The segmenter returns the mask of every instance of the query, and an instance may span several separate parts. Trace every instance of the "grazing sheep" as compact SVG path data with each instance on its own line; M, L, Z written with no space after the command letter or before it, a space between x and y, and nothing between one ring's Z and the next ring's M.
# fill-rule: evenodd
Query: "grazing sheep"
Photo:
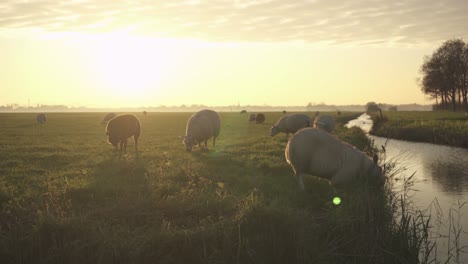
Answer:
M248 112L246 110L242 110L241 109L240 114L244 114Z
M337 110L336 114L338 115L336 116L340 116L341 115L341 111Z
M353 146L340 140L332 135L319 129L311 128L305 128L294 134L289 141L285 150L285 156L287 161L291 166L297 178L300 189L304 190L303 178L305 174L327 179L334 185L344 184L363 176L379 182L384 182L384 177L381 169L377 164L377 156L374 157L374 161L369 158L365 153L360 151Z
M116 117L116 114L114 113L109 113L105 115L101 123L101 124L105 124L110 120L115 117Z
M108 137L108 142L117 148L120 142L120 151L126 151L127 141L128 138L133 136L135 143L135 150L138 151L138 146L137 148L138 140L140 133L140 123L136 116L129 114L126 114L117 116L110 120L107 124L106 130L106 134Z
M36 121L40 124L44 124L47 120L47 118L45 114L43 113L39 113L41 114L37 114L36 119Z
M205 110L207 109L196 112L189 119L187 123L186 130L186 134L183 141L186 147L186 151L191 151L194 145L198 145L202 148L201 144L204 140L204 145L203 149L208 150L207 145L208 139L213 138L213 146L215 146L215 142L220 132L221 119L218 113L212 110Z
M249 117L248 121L251 122L255 121L256 116L257 115L253 113L249 115Z
M285 110L283 110L282 113L285 114L288 112Z
M331 133L335 127L335 121L333 117L326 115L318 115L320 116L316 116L313 123L313 127L315 128L319 128Z
M311 127L312 123L312 121L311 117L306 114L290 114L292 115L288 115L281 117L277 123L271 127L270 132L270 136L274 136L280 132L285 133L288 138L289 134L290 133L295 133L299 130L306 127Z
M256 114L255 118L256 124L260 124L264 122L265 120L265 115L261 113L257 114Z

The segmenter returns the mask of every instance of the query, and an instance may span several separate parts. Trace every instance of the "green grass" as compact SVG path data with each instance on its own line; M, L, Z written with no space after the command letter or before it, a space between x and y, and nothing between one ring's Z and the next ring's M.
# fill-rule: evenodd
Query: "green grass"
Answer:
M325 181L312 178L305 178L306 192L301 192L284 157L284 148L287 142L284 134L269 138L269 128L283 114L279 113L266 113L266 123L260 125L247 123L248 115L236 113L221 113L222 127L216 147L207 152L194 151L187 154L182 142L189 113L161 113L135 114L140 118L142 129L138 156L133 150L133 140L129 141L127 154L120 156L105 142L104 125L99 125L104 113L50 113L44 127L35 124L35 114L0 114L0 229L0 263L416 263L424 236L423 219L404 210L405 200L392 191L390 180L383 189L360 182L345 189L334 189ZM356 128L348 129L339 124L334 133L342 139L370 152L375 151L363 132ZM343 113L340 119L354 118L360 113ZM332 198L339 195L343 201L339 206L333 205Z
M393 112L384 112L384 120L382 120L376 115L372 116L375 124L370 134L385 137L412 141L433 143L468 148L468 119L461 113L450 112L446 111L422 112L411 111Z

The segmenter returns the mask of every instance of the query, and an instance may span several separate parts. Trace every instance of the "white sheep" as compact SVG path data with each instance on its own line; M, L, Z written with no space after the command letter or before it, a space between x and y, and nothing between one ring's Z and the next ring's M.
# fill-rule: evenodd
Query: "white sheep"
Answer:
M189 119L187 123L186 130L186 134L183 141L186 147L186 151L191 151L194 145L198 145L202 148L201 143L204 142L204 146L203 149L208 150L207 145L208 139L213 138L213 146L215 146L215 142L220 132L221 119L218 113L212 110L201 110L201 111L194 113Z
M39 113L41 114L37 114L36 119L36 121L40 124L44 124L47 120L47 118L45 114L43 113Z
M305 174L327 179L334 185L338 185L347 183L360 177L367 177L383 183L384 177L381 169L377 164L377 156L372 160L363 152L358 150L353 146L340 140L334 136L320 129L312 128L304 128L292 136L287 145L285 151L285 156L287 161L291 166L297 178L301 190L304 190L303 178Z
M316 116L313 123L313 127L322 129L330 133L332 132L335 127L335 121L333 117L326 115L319 115L317 116Z
M287 115L280 118L276 124L271 127L270 132L270 136L274 136L280 132L285 133L288 138L289 134L290 133L295 133L299 130L306 127L311 127L312 123L312 120L310 116L306 114L290 114L292 115Z

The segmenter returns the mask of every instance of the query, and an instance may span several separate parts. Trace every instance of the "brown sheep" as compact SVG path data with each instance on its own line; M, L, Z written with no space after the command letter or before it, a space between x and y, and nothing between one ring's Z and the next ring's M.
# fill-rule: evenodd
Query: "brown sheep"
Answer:
M207 144L208 139L213 138L213 146L215 146L215 142L220 132L221 120L219 114L213 110L209 110L205 109L195 113L190 117L187 123L186 130L186 134L183 141L186 147L186 151L191 151L194 145L198 145L202 148L201 143L204 142L204 149L208 151Z
M261 113L257 114L256 114L255 118L256 124L260 124L264 122L265 120L265 115Z
M36 121L40 124L44 124L47 120L47 118L45 114L43 113L41 113L36 116Z
M135 150L138 151L138 146L137 148L138 141L140 134L140 129L141 129L139 120L133 115L129 114L120 115L115 117L108 122L106 129L106 134L108 137L108 142L117 148L120 143L120 151L126 151L127 141L128 138L133 136L135 143Z

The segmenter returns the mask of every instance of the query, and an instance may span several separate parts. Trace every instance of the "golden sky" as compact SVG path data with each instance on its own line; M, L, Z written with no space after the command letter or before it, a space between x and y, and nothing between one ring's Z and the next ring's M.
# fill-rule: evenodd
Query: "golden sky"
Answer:
M0 1L0 105L14 103L23 104L63 104L75 106L114 107L193 104L218 105L245 104L292 105L305 105L309 102L333 104L364 104L369 101L394 104L415 103L430 103L421 92L416 80L424 55L429 55L444 41L451 38L464 38L468 37L468 0L411 0L403 1L361 0L339 1L334 0L296 1L275 0L215 1L120 1L110 0L88 1L84 0L34 1Z

